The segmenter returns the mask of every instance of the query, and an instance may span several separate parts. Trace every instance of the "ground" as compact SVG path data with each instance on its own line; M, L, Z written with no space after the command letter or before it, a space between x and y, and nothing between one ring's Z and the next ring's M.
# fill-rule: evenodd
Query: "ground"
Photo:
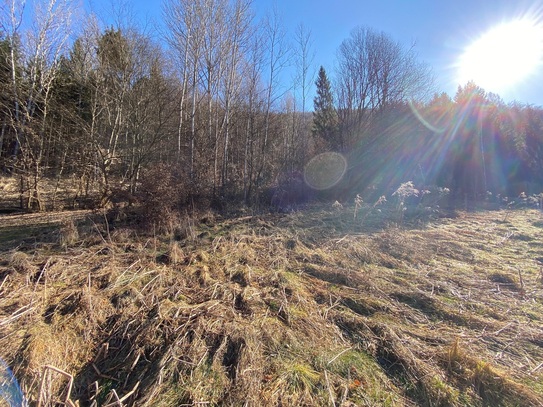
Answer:
M227 219L211 213L178 220L177 227L165 235L113 221L99 212L64 212L52 215L4 215L0 219L0 356L12 369L28 399L35 402L50 406L56 400L84 405L163 406L200 405L301 406L543 406L543 214L536 210L447 211L358 204L352 206L325 204L286 214L249 214ZM73 388L66 387L71 376Z

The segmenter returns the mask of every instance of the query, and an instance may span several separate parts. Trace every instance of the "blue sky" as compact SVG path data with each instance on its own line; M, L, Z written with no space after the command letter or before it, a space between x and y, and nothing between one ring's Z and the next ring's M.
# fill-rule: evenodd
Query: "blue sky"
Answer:
M253 0L254 10L258 19L275 6L281 16L288 34L293 37L296 26L302 23L311 31L315 54L315 66L322 65L333 75L336 51L343 40L348 37L351 30L358 26L367 26L379 31L383 31L396 40L408 46L414 42L420 59L430 65L436 78L437 90L446 92L453 96L457 87L455 66L466 47L489 29L501 23L529 15L543 25L543 0L353 0ZM499 92L500 96L507 102L514 100L543 106L543 66L540 66L535 74L526 79L520 84L506 92ZM142 20L154 20L160 23L161 9L160 1L134 0L129 2L137 18ZM96 8L100 8L108 0L87 0Z

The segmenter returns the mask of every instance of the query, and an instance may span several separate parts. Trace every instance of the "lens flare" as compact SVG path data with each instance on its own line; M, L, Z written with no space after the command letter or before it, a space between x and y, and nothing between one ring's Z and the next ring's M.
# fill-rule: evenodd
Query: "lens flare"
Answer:
M506 91L514 86L527 79L539 69L543 62L543 26L525 18L516 20L493 27L470 45L465 51L458 62L458 83L463 85L471 81L488 91L495 92Z
M345 174L347 166L347 162L344 156L336 152L326 152L313 157L307 164L304 169L304 179L307 185L316 190L323 190L331 188L339 182Z
M410 99L408 103L411 110L411 111L414 115L424 126L430 130L435 133L442 133L446 132L444 128L439 128L433 125L427 120L426 119L411 100Z

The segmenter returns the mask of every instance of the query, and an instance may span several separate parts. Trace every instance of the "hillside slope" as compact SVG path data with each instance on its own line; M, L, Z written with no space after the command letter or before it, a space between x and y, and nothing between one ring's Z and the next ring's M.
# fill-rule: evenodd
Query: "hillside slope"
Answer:
M101 217L81 216L72 221L57 219L38 225L24 218L4 217L0 223L0 357L11 366L29 400L38 401L40 387L42 405L53 405L55 400L77 402L81 405L142 406L219 405L232 406L543 406L543 271L543 216L535 210L462 213L430 220L405 219L367 207L353 217L353 208L318 207L291 214L273 214L221 220L210 215L197 221L186 220L171 236L144 235L129 228L111 228ZM69 374L74 379L71 391L67 387Z

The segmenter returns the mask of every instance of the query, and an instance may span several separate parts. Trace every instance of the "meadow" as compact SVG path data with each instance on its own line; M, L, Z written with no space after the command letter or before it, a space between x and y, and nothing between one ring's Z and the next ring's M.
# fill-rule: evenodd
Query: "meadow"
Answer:
M543 406L543 245L543 214L530 206L469 210L403 205L389 196L389 202L318 203L287 213L244 213L226 217L210 212L179 218L169 234L144 230L130 222L130 215L115 221L102 211L2 215L0 226L0 356L12 369L31 405L129 406L238 405L265 406Z

